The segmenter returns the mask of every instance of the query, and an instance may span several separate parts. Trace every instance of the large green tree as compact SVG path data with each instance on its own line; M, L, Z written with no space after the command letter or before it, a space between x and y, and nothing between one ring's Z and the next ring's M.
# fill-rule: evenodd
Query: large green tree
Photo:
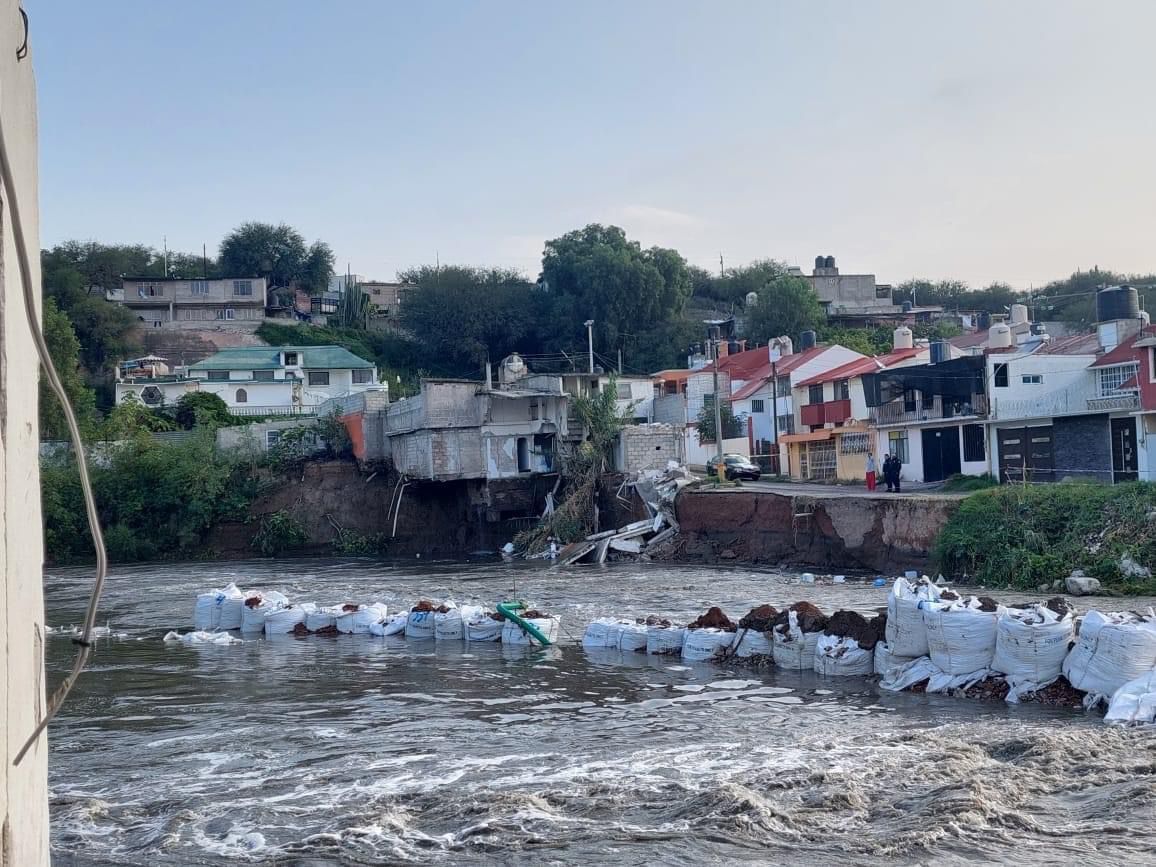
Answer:
M75 413L83 437L91 434L96 417L94 392L85 382L80 366L80 344L69 318L57 307L55 299L44 299L42 315L44 336L54 365ZM68 438L69 434L63 410L41 371L39 390L40 437L44 439L63 440Z
M423 266L400 273L398 278L409 286L400 305L402 324L433 356L452 361L463 368L476 367L488 359L496 361L512 352L533 353L540 350L538 331L546 316L546 296L518 272L508 269L461 266Z
M814 290L805 278L794 276L780 276L765 284L758 291L758 303L746 311L746 330L748 338L757 343L766 343L776 336L786 335L797 341L802 331L817 329L824 321L824 313Z
M309 246L298 231L284 223L276 225L258 222L246 222L230 232L221 242L219 254L219 266L222 274L232 277L263 277L268 281L270 288L296 286L312 294L319 294L325 290L334 272L335 257L328 245L320 240Z
M656 326L678 316L691 292L690 274L685 261L677 251L655 247L643 250L637 242L628 240L623 230L617 227L592 224L545 243L541 282L554 303L554 324L563 329L570 345L582 345L585 319L593 319L598 346L611 357L618 349L647 340L646 335Z

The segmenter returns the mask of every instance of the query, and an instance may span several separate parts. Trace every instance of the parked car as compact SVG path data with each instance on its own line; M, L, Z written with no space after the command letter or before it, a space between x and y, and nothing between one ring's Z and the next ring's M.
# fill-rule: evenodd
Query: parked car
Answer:
M727 480L744 479L758 482L762 474L760 467L751 462L749 458L734 454L723 454L724 475ZM714 458L707 468L707 474L712 476L716 473Z

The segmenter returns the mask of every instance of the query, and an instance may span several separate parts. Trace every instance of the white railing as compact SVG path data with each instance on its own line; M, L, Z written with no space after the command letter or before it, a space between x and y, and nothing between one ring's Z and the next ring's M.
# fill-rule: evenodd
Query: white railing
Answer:
M229 411L232 415L241 417L274 415L297 416L312 416L316 414L316 407L293 405L265 406L250 405L230 407Z
M1087 404L1088 410L1099 412L1121 410L1132 410L1140 408L1138 394L1134 392L1119 392L1114 394L1110 394L1088 399Z

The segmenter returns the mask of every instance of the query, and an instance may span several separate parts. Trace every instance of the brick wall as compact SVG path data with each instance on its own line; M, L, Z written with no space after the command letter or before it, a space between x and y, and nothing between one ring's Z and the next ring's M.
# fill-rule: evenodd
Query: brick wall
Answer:
M1053 425L1053 440L1055 475L1057 481L1069 477L1101 481L1111 483L1113 476L1108 415L1084 415L1055 418Z
M668 425L641 425L625 427L620 434L616 455L617 469L622 472L633 473L648 469L664 469L669 461L683 462L682 436L677 429Z

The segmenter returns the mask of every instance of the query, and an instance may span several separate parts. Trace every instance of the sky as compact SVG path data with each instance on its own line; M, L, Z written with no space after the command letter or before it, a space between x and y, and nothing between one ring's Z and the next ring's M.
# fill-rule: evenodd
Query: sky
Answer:
M285 222L333 247L340 270L387 281L403 268L429 263L513 266L536 278L545 241L592 222L615 223L645 246L674 247L693 263L713 270L771 257L810 269L817 254L833 254L844 273L873 273L884 283L917 277L1036 286L1095 265L1127 273L1156 271L1156 67L1151 50L1156 2L938 2L587 0L580 1L304 0L26 0L39 88L42 245L77 238L213 251L228 230L247 220Z

